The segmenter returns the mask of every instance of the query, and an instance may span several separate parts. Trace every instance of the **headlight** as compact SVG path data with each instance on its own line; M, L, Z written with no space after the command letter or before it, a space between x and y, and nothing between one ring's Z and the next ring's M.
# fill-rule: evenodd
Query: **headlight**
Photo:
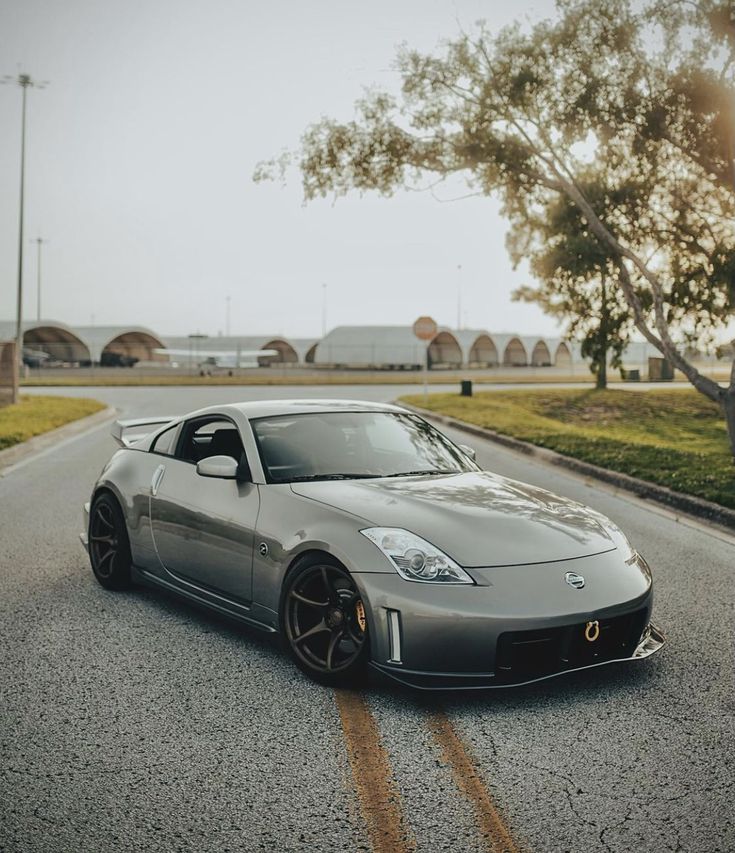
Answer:
M599 520L608 534L627 565L633 567L637 567L647 581L648 585L652 585L652 574L650 568L644 559L631 544L627 537L619 527L607 517L600 514L596 514Z
M370 528L359 531L369 539L387 556L398 572L405 580L432 583L468 584L474 583L467 573L448 556L425 540L409 531L397 528Z
M638 555L636 551L620 528L608 519L606 519L606 529L616 547L621 553L626 563L631 564L637 559Z

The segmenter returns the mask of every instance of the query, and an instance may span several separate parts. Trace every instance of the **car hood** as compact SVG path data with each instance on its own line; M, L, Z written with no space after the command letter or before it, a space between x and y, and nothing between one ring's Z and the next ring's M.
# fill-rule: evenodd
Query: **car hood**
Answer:
M615 544L605 527L604 517L580 504L535 487L486 472L470 472L443 476L293 483L291 487L294 493L350 513L364 519L372 526L404 528L426 539L465 567L482 567L547 562L584 557L613 549Z

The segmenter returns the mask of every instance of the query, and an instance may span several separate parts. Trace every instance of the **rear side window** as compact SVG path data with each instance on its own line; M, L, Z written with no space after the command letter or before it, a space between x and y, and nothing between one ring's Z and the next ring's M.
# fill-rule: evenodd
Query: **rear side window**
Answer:
M244 455L242 443L237 429L233 423L220 417L207 418L199 418L185 423L181 432L181 436L175 456L183 461L195 464L203 459L217 455L228 455L240 463Z
M154 441L151 447L151 452L169 456L173 456L174 446L174 440L177 432L178 424L163 431Z

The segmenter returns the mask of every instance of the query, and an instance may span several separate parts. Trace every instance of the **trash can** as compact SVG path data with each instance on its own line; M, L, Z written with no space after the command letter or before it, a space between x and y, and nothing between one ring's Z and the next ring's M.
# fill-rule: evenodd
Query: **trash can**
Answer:
M465 396L470 397L473 395L472 382L471 380L461 380L461 388L460 392L461 396Z
M672 381L674 377L673 368L671 364L666 359L658 357L648 357L648 377L650 382L659 381Z

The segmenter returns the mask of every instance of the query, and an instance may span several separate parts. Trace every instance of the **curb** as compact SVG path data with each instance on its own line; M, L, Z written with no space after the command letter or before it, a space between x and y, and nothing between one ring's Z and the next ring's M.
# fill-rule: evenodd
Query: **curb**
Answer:
M108 407L91 415L73 421L0 451L0 477L4 470L63 441L74 437L88 430L92 429L117 416L117 410L112 407Z
M617 472L561 454L555 451L444 415L420 408L397 400L397 404L418 414L446 425L494 442L526 455L535 457L549 464L565 468L610 484L622 490L630 492L642 498L651 500L690 515L735 531L735 511L706 500L685 494L623 473Z

